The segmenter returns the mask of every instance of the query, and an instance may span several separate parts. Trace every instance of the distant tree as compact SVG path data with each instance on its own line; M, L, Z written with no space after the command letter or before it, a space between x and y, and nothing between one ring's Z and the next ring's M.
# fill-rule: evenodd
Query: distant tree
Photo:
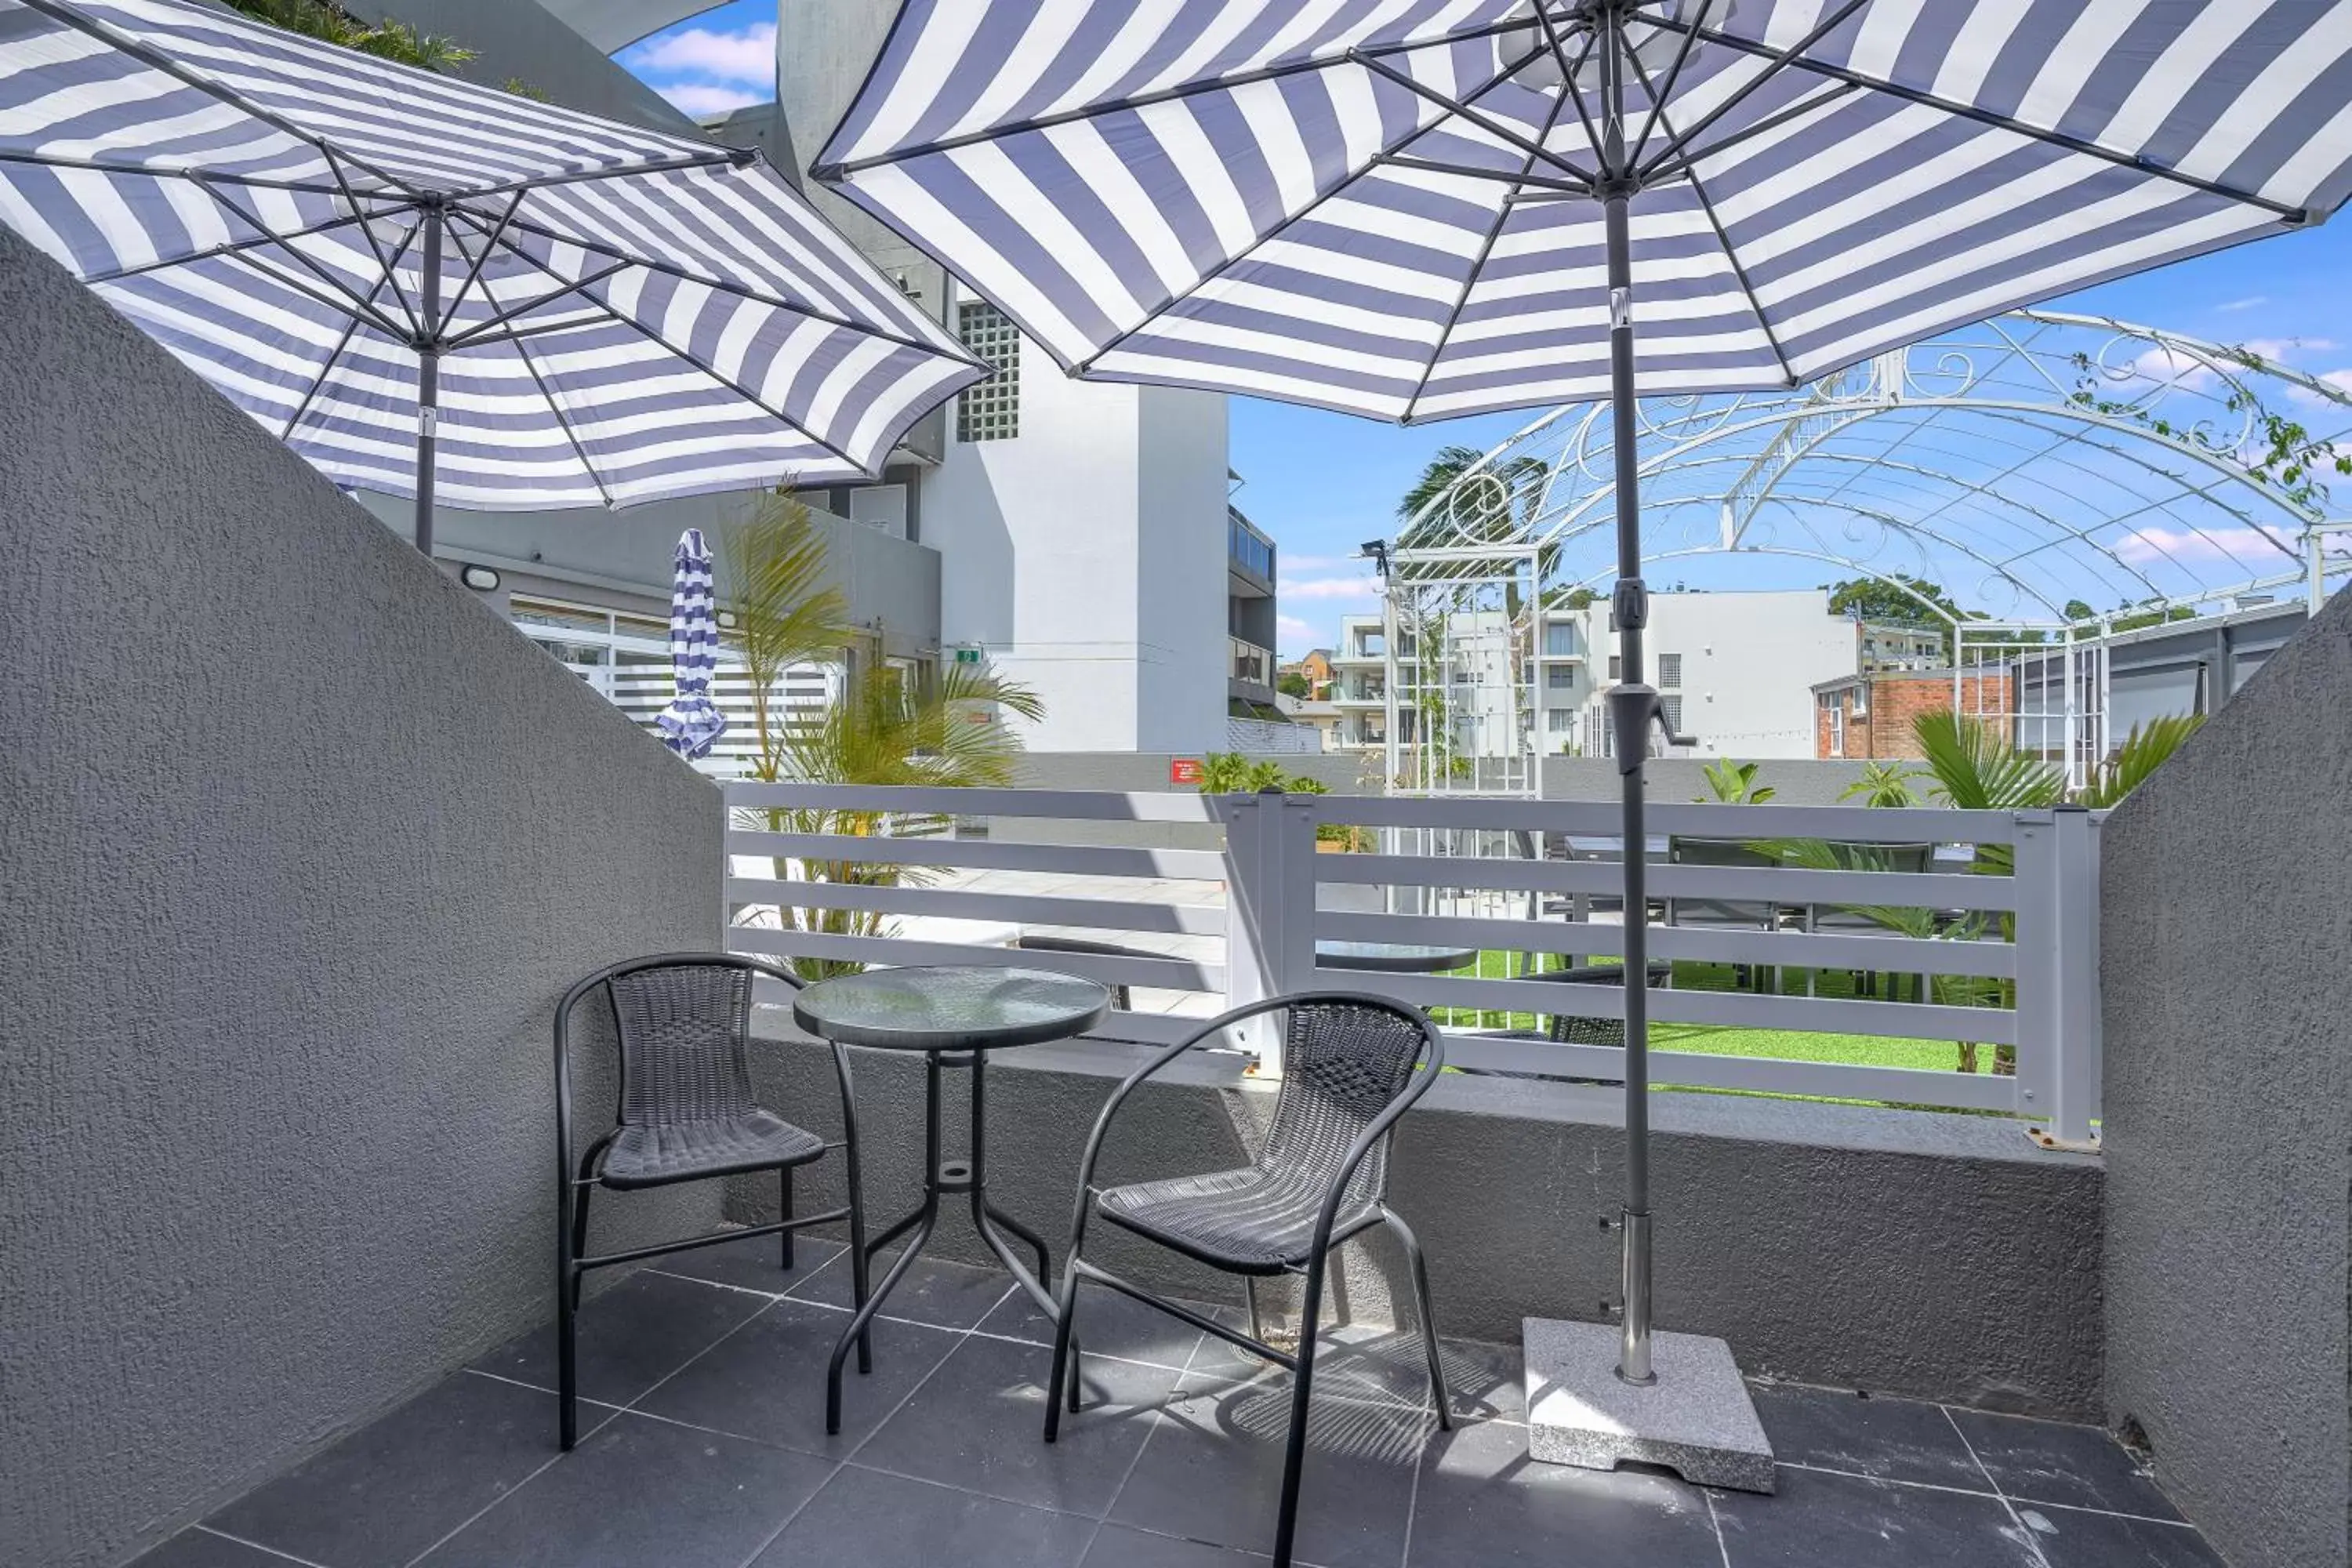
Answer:
M1303 700L1309 699L1311 695L1310 684L1304 674L1297 670L1290 670L1283 673L1277 679L1276 689L1283 694Z
M2098 614L2088 603L2078 598L2066 601L2063 613L2069 623L2075 624L2095 621Z
M1913 626L1940 630L1944 636L1946 658L1956 658L1956 635L1950 624L1927 606L1933 604L1954 619L1975 618L1963 612L1940 584L1922 578L1895 574L1889 579L1866 576L1829 584L1831 613L1868 621Z

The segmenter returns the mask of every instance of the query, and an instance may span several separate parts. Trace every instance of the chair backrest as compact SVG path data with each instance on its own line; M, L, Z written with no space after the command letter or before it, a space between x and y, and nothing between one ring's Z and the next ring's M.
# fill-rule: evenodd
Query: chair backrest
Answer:
M604 976L616 1019L622 1060L619 1119L624 1125L661 1126L722 1119L754 1108L746 1049L755 980L763 974L797 986L798 981L772 966L726 956L682 955L619 965Z
M1763 930L1772 924L1779 907L1770 901L1687 895L1670 898L1666 907L1670 925ZM1725 868L1773 867L1780 862L1741 840L1675 836L1669 840L1669 858L1675 864Z
M1160 958L1167 955L1114 944L1082 940L1036 935L1024 932L1015 935L1011 946L1024 951L1116 957ZM1118 1010L1131 1010L1131 994L1127 983L1117 983L1111 985L1112 1005Z
M1262 1169L1296 1173L1327 1189L1351 1144L1388 1106L1413 1082L1426 1037L1418 1019L1400 1007L1369 999L1321 998L1297 1002L1287 1007L1283 1079L1267 1136L1255 1163ZM1384 1136L1360 1164L1349 1187L1350 1202L1372 1201L1385 1192L1388 1138Z
M1549 1019L1548 1035L1553 1042L1623 1047L1624 1026L1622 1019L1554 1014ZM1624 969L1615 965L1580 965L1559 970L1528 973L1518 978L1556 984L1622 987ZM1646 966L1649 988L1664 988L1671 979L1672 964L1666 960L1650 960Z

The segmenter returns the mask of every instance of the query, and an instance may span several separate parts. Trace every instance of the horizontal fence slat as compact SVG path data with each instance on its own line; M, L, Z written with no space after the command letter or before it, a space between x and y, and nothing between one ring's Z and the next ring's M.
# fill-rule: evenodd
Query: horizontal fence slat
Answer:
M1217 851L1034 843L1005 843L931 836L902 837L776 833L764 830L732 829L725 837L729 855L795 858L831 862L909 864L959 868L1055 871L1081 874L1221 881L1227 876L1223 857Z
M1652 1021L1769 1030L2015 1044L2017 1016L2011 1009L1958 1007L1932 1004L1654 988L1649 993ZM1623 997L1619 987L1568 986L1537 981L1374 973L1317 965L1314 984L1392 995L1419 1006L1622 1019Z
M1777 965L1798 968L2011 978L2015 973L2015 948L2007 942L1923 940L1901 936L1724 930L1653 925L1648 931L1652 957L1711 963ZM1318 939L1462 947L1567 955L1622 957L1622 926L1570 921L1352 913L1325 910L1317 915L1315 933Z
M1658 1084L1921 1105L2011 1113L2017 1111L2017 1080L2014 1077L1671 1051L1654 1051L1648 1056L1651 1080ZM1473 1069L1535 1073L1622 1082L1622 1052L1613 1047L1554 1044L1547 1041L1512 1040L1451 1029L1445 1031L1448 1064Z
M1224 936L1228 915L1222 906L1162 904L1125 900L1049 897L899 884L894 886L733 877L726 882L730 905L782 905L798 908L852 910L953 919L1150 933Z
M1167 990L1224 992L1225 966L1178 959L1038 952L1002 946L877 936L848 936L730 924L723 931L727 951L856 963L887 967L926 965L983 965L1042 969L1074 974L1102 983Z
M1684 898L1801 905L1912 907L1934 910L2010 910L2019 902L2013 878L1967 873L1921 873L1812 869L1787 867L1659 866L1647 867L1647 891L1654 899ZM1316 857L1317 879L1322 882L1607 895L1622 891L1622 868L1614 862L1531 861L1496 858L1329 853Z
M1025 816L1076 820L1210 824L1220 819L1213 814L1209 796L1171 792L1091 792L976 787L877 786L744 781L729 784L724 795L730 808L932 813L961 816Z
M1713 837L1802 837L1871 843L2011 843L2018 835L2012 813L1927 807L1910 808L1654 803L1646 810L1650 832ZM1367 796L1333 794L1310 797L1318 821L1358 826L1499 831L1561 832L1581 837L1622 838L1621 804L1480 796Z

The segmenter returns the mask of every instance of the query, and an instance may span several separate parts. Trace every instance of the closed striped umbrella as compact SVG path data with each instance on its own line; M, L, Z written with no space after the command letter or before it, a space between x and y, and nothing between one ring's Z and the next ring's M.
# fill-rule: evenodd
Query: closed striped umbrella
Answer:
M341 485L416 497L419 547L429 548L433 497L478 510L587 506L870 475L911 422L985 372L751 153L639 130L371 58L176 0L0 0L0 216Z
M675 689L674 699L653 721L667 745L689 761L707 755L729 726L710 694L719 649L711 553L699 529L688 529L681 536L674 554L674 584L670 619L670 643Z
M2121 274L2321 220L2352 188L2352 0L909 0L814 172L948 263L1075 373L1249 393L1404 421L1606 396L1612 399L1620 579L1612 600L1625 679L1610 696L1629 845L1643 842L1643 758L1664 708L1643 677L1636 394L1706 395L1798 384L1949 327ZM1651 1381L1646 986L1626 986L1623 1377ZM1624 909L1645 909L1644 858L1623 856ZM1645 972L1647 938L1638 918L1623 933L1627 973ZM1276 1557L1286 1563L1296 1478L1287 1478Z

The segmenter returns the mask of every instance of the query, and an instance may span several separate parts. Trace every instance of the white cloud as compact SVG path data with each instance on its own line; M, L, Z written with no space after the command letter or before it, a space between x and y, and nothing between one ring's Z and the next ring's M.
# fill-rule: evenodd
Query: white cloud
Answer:
M2217 306L2216 310L2221 312L2237 312L2259 307L2268 302L2268 296L2255 295L2229 301Z
M1304 641L1315 636L1314 628L1307 622L1297 617L1286 615L1278 615L1276 618L1277 632L1286 639L1295 641Z
M656 88L662 96L690 118L702 119L771 100L768 94L718 84L687 82L671 84Z
M763 85L772 90L776 70L776 26L758 23L739 31L720 32L696 26L653 39L625 53L625 63L635 73L670 73L721 82Z
M1283 579L1276 584L1276 600L1370 599L1377 585L1370 576L1355 577L1310 578L1302 580Z
M2297 552L2294 536L2284 530L2235 526L2192 530L2153 526L2126 531L2112 545L2116 556L2129 563L2211 561L2231 556L2242 561L2263 562L2274 559L2276 551Z

